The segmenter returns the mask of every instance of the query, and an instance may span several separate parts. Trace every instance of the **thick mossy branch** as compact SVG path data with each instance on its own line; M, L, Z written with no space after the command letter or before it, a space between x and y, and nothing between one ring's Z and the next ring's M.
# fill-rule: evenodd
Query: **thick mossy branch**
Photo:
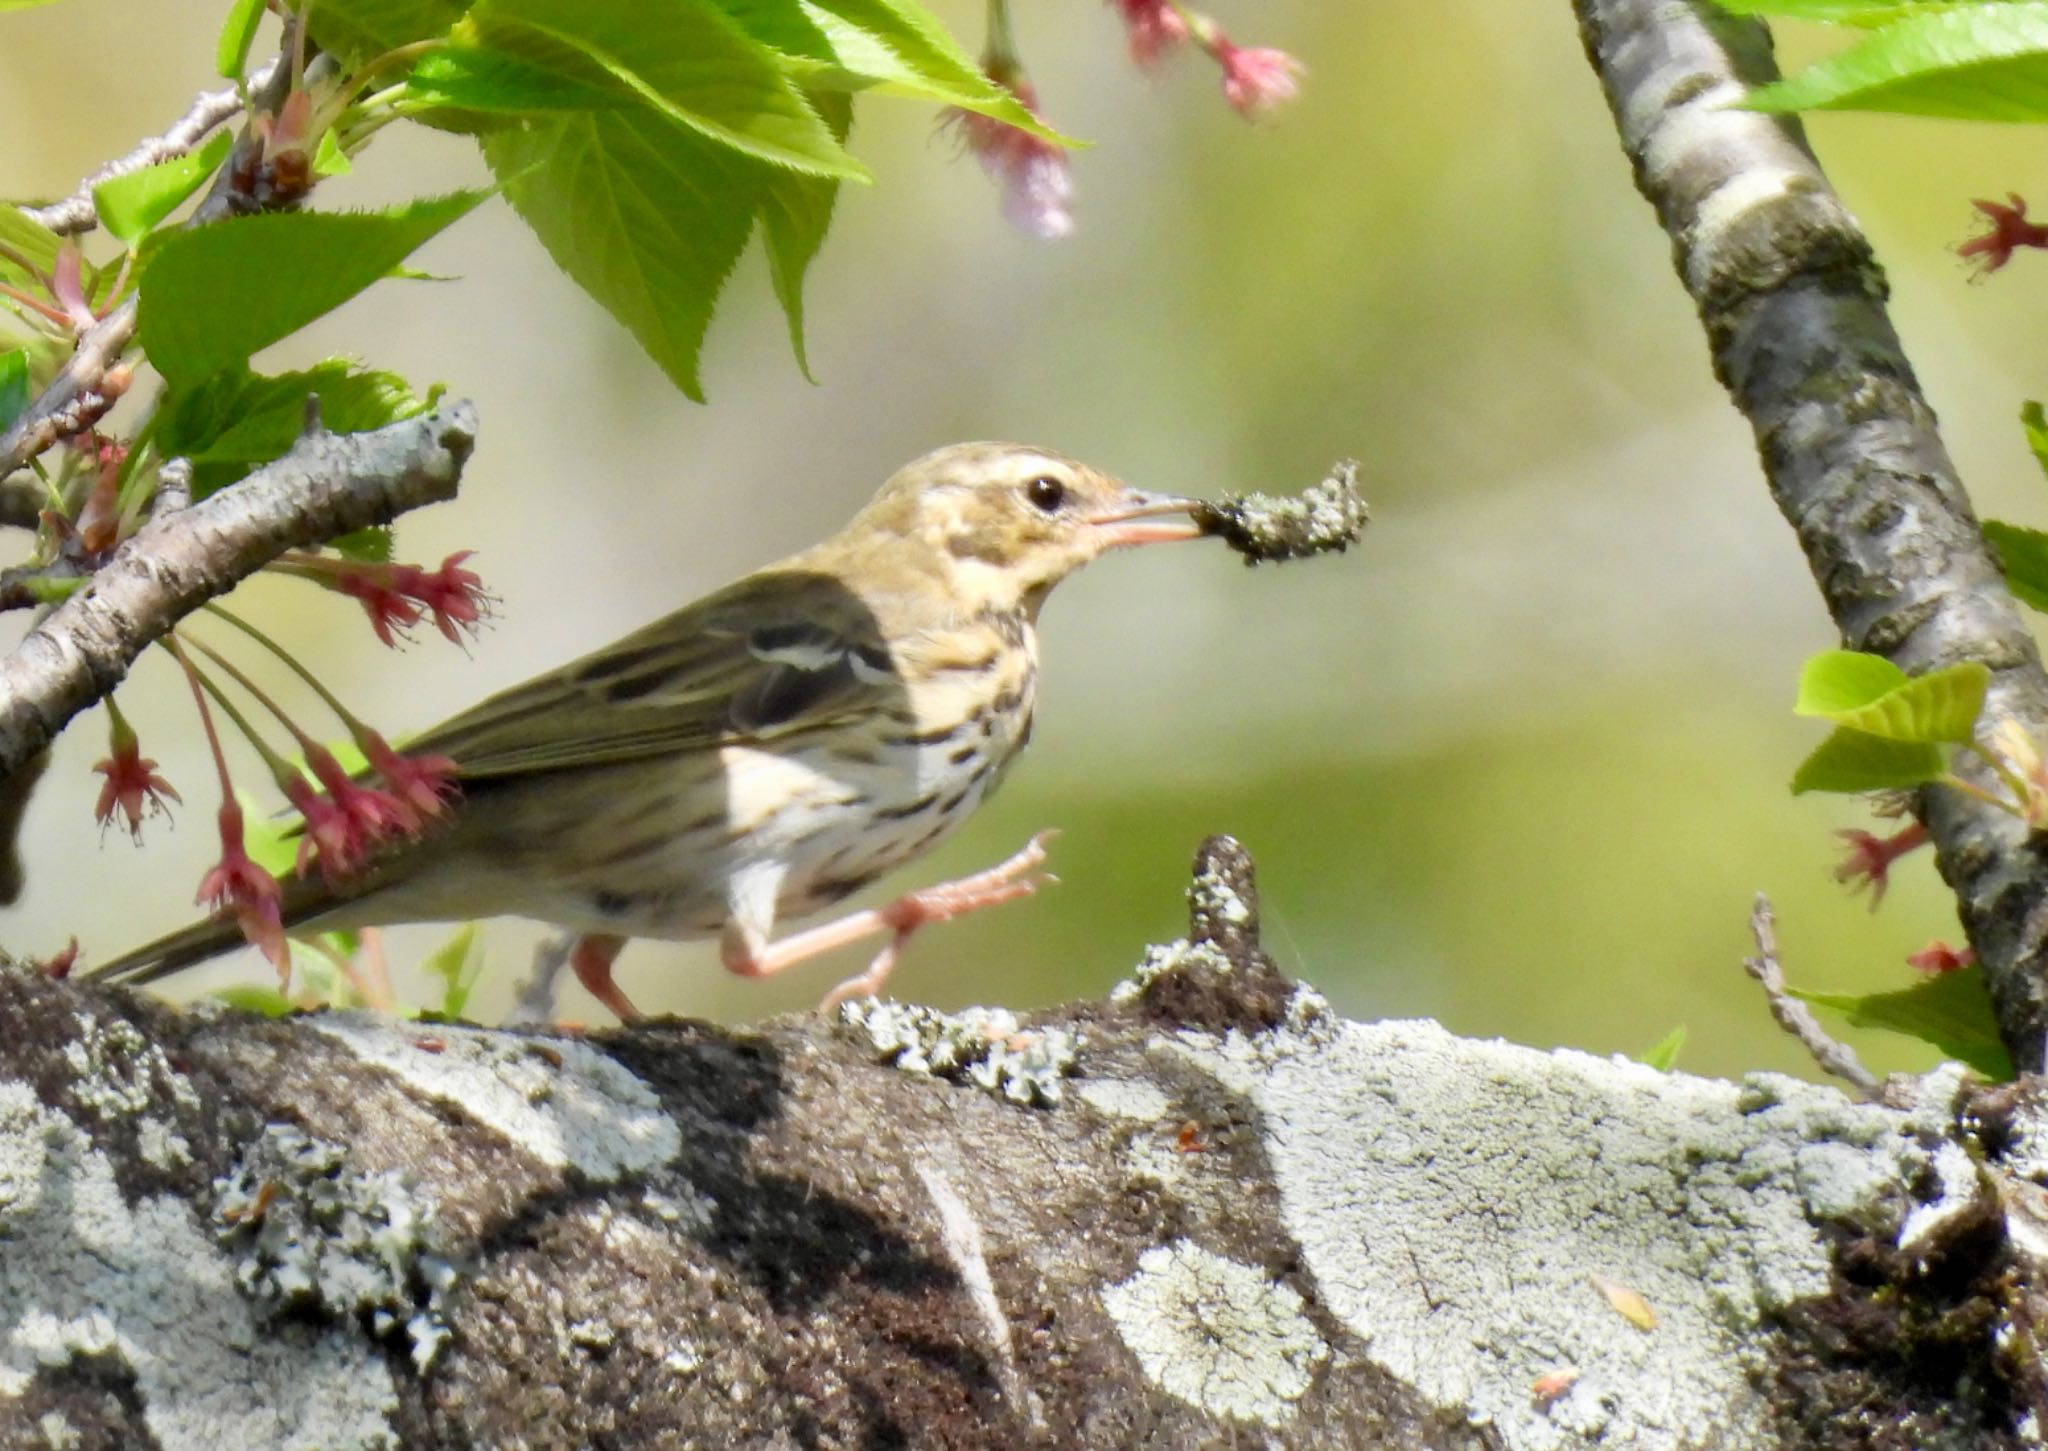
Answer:
M2036 740L2048 741L2048 685L2033 641L1988 548L1884 308L1885 282L1858 227L1829 186L1794 120L1738 109L1748 89L1778 76L1766 28L1704 4L1659 0L1574 0L1587 50L1604 88L1638 183L1672 240L1678 272L1698 305L1717 374L1753 427L1772 494L1797 534L1845 644L1886 655L1912 674L1970 659L1994 670L1986 714L2013 720ZM1927 788L1917 803L1992 991L2003 1034L2017 1065L2040 1068L2048 1035L2048 860L2018 820L1952 789Z

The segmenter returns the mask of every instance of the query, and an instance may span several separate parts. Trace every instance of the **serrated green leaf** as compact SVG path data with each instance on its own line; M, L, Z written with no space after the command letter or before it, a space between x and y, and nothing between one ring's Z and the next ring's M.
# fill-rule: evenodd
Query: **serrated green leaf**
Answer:
M1771 16L1817 23L1853 26L1866 29L1879 27L1913 15L1940 13L1968 4L2001 3L2005 0L1716 0L1721 8L1735 14Z
M929 100L982 113L1063 145L1077 144L1044 124L1007 89L992 82L981 67L963 52L933 15L911 0L803 0L802 7L830 45L838 84ZM834 83L833 75L806 78L814 86Z
M312 164L312 173L316 178L325 179L349 173L352 169L352 164L342 148L336 131L330 129L321 135Z
M476 950L477 925L473 922L463 924L421 963L422 971L443 981L442 999L437 1015L444 1021L460 1020L483 965L483 954Z
M12 205L0 203L0 277L18 286L40 287L53 269L63 239Z
M1839 721L1841 713L1856 711L1878 700L1911 679L1902 669L1883 657L1866 652L1830 649L1810 657L1803 666L1793 713Z
M1965 743L1972 739L1991 675L1981 662L1963 662L1910 678L1884 658L1862 652L1835 650L1814 655L1804 666L1794 710L1797 715L1825 718L1842 727L1902 741Z
M2043 405L2035 400L2024 403L2021 412L2021 420L2029 448L2044 473L2048 475L2048 415L2044 415Z
M27 347L20 347L0 354L0 433L4 433L27 408L30 401L29 370L30 356Z
M766 186L766 167L637 107L565 116L483 138L484 153L514 207L563 269L626 327L687 396L702 402L697 360L717 295L745 246Z
M308 14L311 33L322 49L337 54L350 63L360 63L407 44L444 35L468 8L467 0L311 0L293 7Z
M185 155L117 176L95 186L92 195L101 227L130 249L189 198L224 161L235 142L231 131L217 130L200 148Z
M2048 121L2048 3L2020 0L2016 3L1957 6L1939 12L1910 16L1876 31L1846 51L1813 64L1793 76L1753 92L1746 103L1757 110L1780 112L1825 109L1858 109L1971 119L2014 121Z
M2018 600L2036 610L2048 612L2048 532L1987 519L1982 525L1984 536L1998 554L2009 589Z
M1791 995L1812 1005L1843 1014L1850 1026L1893 1031L1934 1045L1945 1054L2001 1082L2014 1077L2013 1065L1998 1032L1990 999L1977 968L1965 968L1932 976L1904 990L1864 995L1821 993L1789 988Z
M1838 728L1815 749L1796 771L1790 786L1794 795L1814 791L1855 794L1915 786L1939 777L1946 767L1941 747L1928 742L1890 739L1847 728Z
M240 82L245 74L247 59L257 30L266 10L266 0L234 0L218 35L216 47L216 72L224 78Z
M256 985L231 985L213 991L210 995L232 1009L253 1013L272 1018L286 1017L296 1010L294 1004L277 987Z
M789 78L777 55L747 35L727 14L706 0L479 0L443 57L414 73L444 88L421 99L475 110L558 111L565 105L591 110L587 97L608 93L612 104L641 109L765 162L816 175L866 181L868 173L844 151ZM450 73L483 62L478 52L512 63L492 72L490 88L446 90ZM508 89L521 79L539 76L548 86L516 95Z
M464 191L372 213L275 213L229 220L167 236L143 278L140 303L139 335L150 362L173 384L194 384L214 372L243 364L256 351L289 335L377 281L429 239L476 206L487 192Z
M322 426L334 433L364 432L418 414L425 406L396 374L360 369L346 359L329 359L307 370L271 376L258 375L241 366L223 371L198 384L170 389L158 413L155 439L164 456L189 458L194 466L193 496L204 497L290 450L304 431L307 397L320 396Z
M1664 1072L1670 1072L1687 1038L1687 1029L1682 1024L1672 1030L1642 1055L1640 1061L1646 1065Z
M838 182L825 179L784 174L771 178L761 212L762 233L772 285L787 320L791 343L800 370L808 381L815 382L808 363L804 324L803 282L809 267L821 247L835 207ZM828 93L815 99L837 138L844 140L851 126L852 106L849 96Z

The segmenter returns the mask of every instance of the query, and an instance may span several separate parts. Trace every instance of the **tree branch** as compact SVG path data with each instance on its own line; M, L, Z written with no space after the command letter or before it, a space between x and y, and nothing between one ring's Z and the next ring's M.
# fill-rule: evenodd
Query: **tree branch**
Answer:
M1912 673L1972 658L1994 670L1986 713L2016 721L2035 741L2048 741L2048 687L2034 643L1982 534L1883 306L1887 287L1860 230L1827 184L1795 120L1733 109L1750 87L1777 78L1767 29L1696 0L1574 0L1583 35L1641 189L1672 239L1678 273L1699 307L1717 374L1753 427L1772 494L1797 533L1832 616L1848 646L1884 654ZM1989 984L2005 1041L2021 1068L2040 1068L2048 1035L2048 861L2024 825L1961 792L1927 787L1916 803Z
M121 546L88 586L52 611L0 665L0 779L19 769L55 736L69 718L111 690L144 648L201 603L226 591L281 553L387 521L412 508L452 498L475 440L474 409L462 401L367 434L308 434L290 452L202 502L151 520Z
M103 165L84 178L71 196L46 206L21 208L31 219L62 235L78 235L93 230L98 224L92 188L116 177L189 154L212 130L242 111L241 92L234 87L198 94L185 114L162 134L139 142L130 152ZM245 82L252 93L267 90L280 60L274 59Z
M0 1187L0 1443L238 1448L817 1446L1271 1448L1805 1447L1841 1444L1843 1426L1908 1427L1913 1445L2016 1449L2041 1384L2040 1137L2048 1128L2037 1084L1974 1095L1953 1065L1915 1083L1904 1107L1853 1103L1831 1088L1761 1074L1735 1085L1579 1054L1458 1040L1432 1023L1346 1023L1264 961L1242 853L1216 843L1200 858L1189 938L1155 950L1109 1001L1015 1019L875 1003L733 1031L674 1019L581 1038L326 1012L273 1021L0 972Z

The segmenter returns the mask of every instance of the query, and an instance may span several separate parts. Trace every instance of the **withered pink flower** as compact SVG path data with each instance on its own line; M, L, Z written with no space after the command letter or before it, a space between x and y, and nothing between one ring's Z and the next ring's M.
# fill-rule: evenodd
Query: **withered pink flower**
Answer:
M1018 229L1051 240L1071 234L1073 227L1070 174L1065 150L1056 143L991 117L955 108L944 114L943 124L954 126L987 174L1001 187L1003 213ZM1010 73L1007 67L991 66L991 78L1006 86L1027 109L1038 115L1035 92L1021 74Z
M2009 194L2010 206L1980 199L1973 201L1973 206L1991 221L1991 231L1967 240L1957 246L1958 256L1978 263L1980 276L1999 270L2009 262L2015 250L2021 247L2048 248L2048 225L2027 221L2027 203L2017 193Z
M1153 66L1173 49L1188 40L1188 28L1180 13L1169 0L1113 0L1125 25L1131 57L1140 66Z
M1222 89L1228 103L1247 119L1256 119L1297 96L1304 66L1291 55L1278 49L1238 47L1219 37L1212 53L1223 68Z
M259 948L283 978L289 974L289 956L281 921L281 886L273 875L252 860L246 852L244 819L238 805L230 797L221 807L218 818L222 847L222 858L203 878L196 900L218 913L234 915L245 939Z
M157 761L140 756L138 738L123 716L110 710L110 754L92 768L105 777L94 814L104 828L119 810L132 836L139 840L141 823L145 814L167 813L166 797L171 802L182 802L178 792L157 772Z

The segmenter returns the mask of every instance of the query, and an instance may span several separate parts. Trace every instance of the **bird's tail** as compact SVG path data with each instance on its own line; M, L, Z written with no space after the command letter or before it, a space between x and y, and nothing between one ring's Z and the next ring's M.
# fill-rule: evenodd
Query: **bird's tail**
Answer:
M244 937L234 918L210 915L78 975L84 980L138 986L154 982L243 945ZM287 933L308 925L312 919L337 906L335 894L321 881L288 877L283 881L282 922Z

